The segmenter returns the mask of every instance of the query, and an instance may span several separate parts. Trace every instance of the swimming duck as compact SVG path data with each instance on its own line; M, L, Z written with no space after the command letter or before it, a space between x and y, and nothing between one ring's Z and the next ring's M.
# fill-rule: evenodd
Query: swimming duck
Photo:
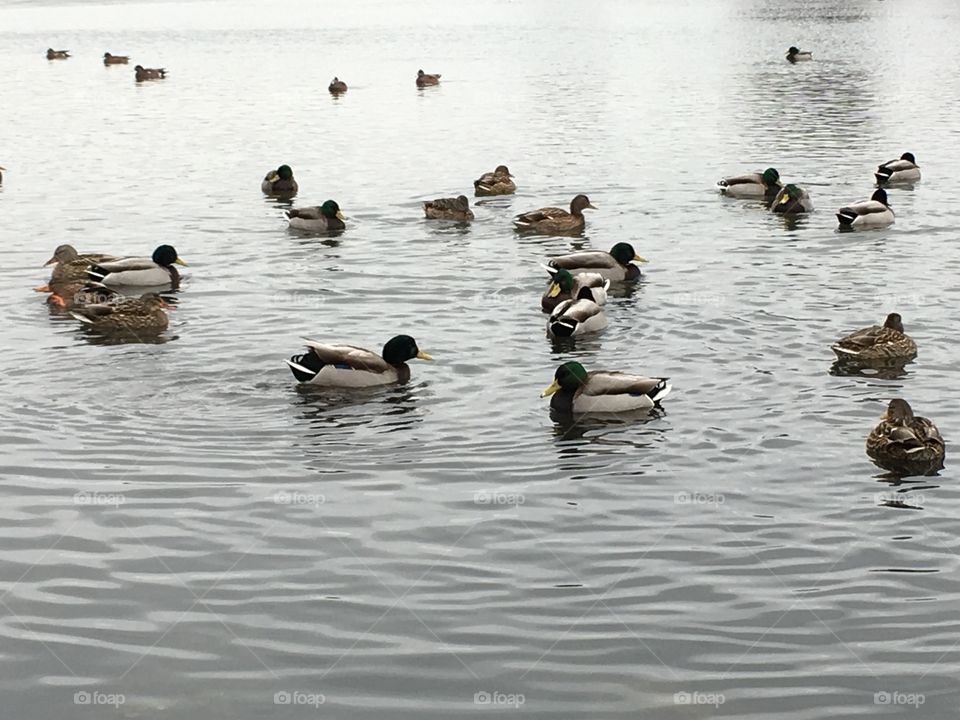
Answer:
M894 213L888 204L887 192L880 187L873 194L870 200L863 201L841 208L836 215L841 226L850 227L881 227L886 226L894 222Z
M166 72L164 68L145 68L140 65L135 65L135 78L137 82L161 79L165 78Z
M604 286L595 288L585 287L580 288L576 297L562 302L556 306L547 323L547 332L550 337L570 337L598 331L604 329L608 324L602 305L606 303L606 292L610 281L606 280Z
M88 278L109 286L159 286L168 285L175 289L179 286L180 276L175 265L188 265L178 255L176 250L173 246L165 244L157 247L150 258L142 257L128 257L94 264L87 271Z
M788 50L786 58L789 62L794 63L801 61L808 61L812 60L812 52L808 51L802 51L792 45Z
M926 418L914 415L910 406L904 399L893 399L889 404L879 423L869 434L866 441L866 452L875 464L885 470L901 476L932 474L943 468L945 453L945 442L934 423Z
M492 196L499 195L512 194L516 191L516 186L506 165L500 165L492 172L484 173L480 178L474 181L475 192L475 196Z
M66 59L70 57L69 51L65 50L55 50L49 47L46 53L46 58L49 60L62 59Z
M335 95L346 92L348 88L346 83L335 76L328 86L328 90L330 93Z
M424 203L424 210L426 218L454 220L461 222L467 222L474 219L474 214L470 209L468 200L465 195L461 195L456 198L442 198Z
M441 74L427 74L421 68L418 72L416 82L417 86L420 87L439 84Z
M637 255L631 244L622 242L614 245L609 252L599 251L585 251L573 253L549 259L548 264L552 267L566 270L575 276L581 273L596 273L607 279L614 281L629 280L635 280L641 277L641 270L630 261L647 262L645 258Z
M566 269L543 266L551 276L552 280L541 298L541 308L543 312L551 312L562 302L578 296L581 288L602 288L607 289L609 281L600 274L592 272L585 272L573 275ZM603 293L603 303L596 296L594 300L600 305L604 304L606 297L606 292Z
M421 351L412 337L407 335L397 335L384 345L381 357L369 350L347 345L327 345L305 338L308 352L294 356L287 362L298 382L335 387L367 387L409 381L410 371L406 361L413 359L433 360L431 356Z
M108 52L105 52L103 58L104 65L124 64L128 64L129 56L115 56Z
M55 265L51 274L50 283L56 283L74 280L88 280L88 270L96 263L116 261L116 257L101 253L90 253L80 254L72 245L62 244L56 248L52 257L43 266ZM44 286L36 290L45 292L49 291Z
M788 184L781 189L774 200L771 209L773 213L790 215L803 213L812 211L813 207L808 192L793 184Z
M920 170L916 163L913 153L906 152L898 159L888 161L880 165L875 173L877 185L885 185L899 183L914 183L921 179Z
M150 292L142 295L138 298L126 298L121 301L86 305L71 311L73 317L94 329L104 333L121 332L137 334L156 334L168 328L168 317L164 309L170 307L158 293Z
M271 196L290 196L295 195L298 191L298 184L294 177L292 169L288 165L284 164L273 170L267 172L261 184L261 189L263 193Z
M579 362L571 361L561 365L556 369L554 382L541 393L541 397L552 396L551 406L554 410L565 413L591 413L626 412L638 410L648 410L658 406L661 400L668 395L672 388L667 382L667 378L652 378L619 372L603 371L587 372Z
M290 210L286 213L289 219L289 228L296 230L310 232L337 231L345 229L344 217L337 203L332 200L327 200L320 206L295 209Z
M856 361L861 362L876 360L912 359L918 353L915 341L905 334L900 313L890 313L882 326L872 326L860 329L844 337L831 346L840 361Z
M725 178L718 181L716 188L723 194L732 197L744 198L749 197L767 197L771 199L777 195L782 187L779 181L780 176L777 170L773 168L768 168L762 173L753 173Z
M585 194L578 194L571 202L569 212L560 208L550 207L543 208L518 215L514 220L515 229L519 232L531 232L548 234L582 231L585 225L584 209L596 209Z
M129 298L118 291L96 282L80 280L73 280L65 282L51 283L47 288L51 294L46 299L46 304L68 310L87 305L117 302Z

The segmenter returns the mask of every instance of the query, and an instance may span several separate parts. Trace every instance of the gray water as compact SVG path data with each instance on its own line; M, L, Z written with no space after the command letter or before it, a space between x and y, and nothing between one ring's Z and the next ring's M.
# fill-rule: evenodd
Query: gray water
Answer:
M862 443L890 397L905 397L950 439L957 437L955 337L959 140L955 124L960 77L952 68L960 8L953 0L766 2L439 2L268 3L231 0L183 3L0 2L0 163L7 168L0 200L5 261L0 266L1 409L0 676L5 717L448 718L525 715L546 718L829 718L954 714L960 666L957 502L952 469L892 486L866 458ZM48 277L41 265L62 241L86 250L142 255L169 241L190 264L163 343L102 345L30 290ZM627 240L650 261L642 284L613 293L607 331L556 350L544 336L539 304L545 256ZM436 362L414 362L409 385L356 395L299 393L284 363L306 336L376 348L397 332L411 333ZM641 420L555 424L539 396L559 363L669 376L675 388L660 414ZM921 351L901 377L831 375L831 341L896 309ZM838 234L833 210L871 194L872 168L909 149L925 173L917 187L890 192L897 222L887 230ZM771 166L810 191L817 211L789 226L756 203L720 199L711 189L718 177ZM280 205L259 195L263 172L286 161L300 181L299 206L336 198L349 220L340 238L291 235ZM423 221L420 201L469 191L472 179L503 162L517 175L518 195L477 204L470 228ZM597 205L581 238L516 238L508 222L516 212L567 202L582 191ZM102 67L104 50L169 70L168 80L136 86L131 67ZM790 67L782 58L791 43L815 51L815 62ZM444 74L439 88L416 90L417 68ZM333 74L351 86L339 100L325 92ZM65 63L43 59L48 46L74 52Z

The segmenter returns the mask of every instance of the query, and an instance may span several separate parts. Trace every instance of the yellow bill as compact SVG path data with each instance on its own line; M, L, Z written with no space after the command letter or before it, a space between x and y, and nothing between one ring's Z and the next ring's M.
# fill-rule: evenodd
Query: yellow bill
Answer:
M552 282L548 291L548 297L552 298L558 296L561 291L559 284L554 282L553 284Z
M644 263L649 262L647 259L639 255L635 254L633 260L638 262L642 262Z
M418 351L417 355L416 356L417 359L428 360L433 360L432 356L422 351Z
M186 266L188 265L185 261L178 257L177 257L174 263L182 266Z
M552 384L542 391L540 396L541 398L549 396L557 392L561 388L558 382L555 379Z
M342 212L341 211L337 211L336 216L339 220L343 221L346 219Z

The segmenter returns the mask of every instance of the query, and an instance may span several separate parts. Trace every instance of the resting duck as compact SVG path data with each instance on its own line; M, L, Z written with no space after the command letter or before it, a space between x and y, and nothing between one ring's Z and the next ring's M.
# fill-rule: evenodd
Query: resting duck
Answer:
M841 208L836 215L841 226L846 227L882 227L892 224L895 218L893 210L889 207L887 195L885 189L879 188L873 194L870 200L863 201Z
M432 219L440 219L453 220L461 222L468 222L474 220L474 214L470 209L468 200L465 195L461 195L456 198L442 198L427 202L424 205L425 217Z
M417 86L420 87L439 84L441 75L439 74L427 74L421 68L418 72L416 82Z
M807 191L793 184L788 184L782 188L774 200L771 209L773 213L789 215L809 212L813 210L812 202Z
M56 248L52 257L45 263L44 267L54 265L49 283L59 283L74 280L88 280L88 270L96 263L116 261L116 257L101 253L88 253L80 254L72 245L62 244ZM46 287L37 288L37 291L48 292Z
M599 251L586 251L573 253L549 259L548 264L554 268L567 270L571 274L576 276L581 273L596 273L607 279L614 281L635 280L641 277L641 270L631 261L647 262L645 258L637 255L630 244L621 242L614 245L609 252Z
M179 288L180 274L174 265L188 265L178 255L176 250L173 246L165 244L157 247L150 258L140 257L130 257L96 263L87 270L88 279L110 286L169 286L174 289Z
M115 56L108 52L105 52L103 58L104 65L128 64L129 60L129 56Z
M71 311L73 317L95 330L106 333L154 334L164 331L168 326L168 317L164 309L170 307L159 294L152 292L144 294L138 298L126 298L119 302L114 302L86 305Z
M602 288L607 289L608 280L598 273L590 272L585 272L575 275L563 268L543 266L551 276L551 282L541 299L541 311L550 313L562 302L577 297L582 288ZM603 302L595 296L594 300L599 304L604 304L606 297L606 291L602 296Z
M475 193L476 197L502 195L515 193L516 187L513 178L506 165L500 165L492 172L484 173L480 178L474 181Z
M328 86L328 90L331 94L335 95L340 94L346 92L348 88L346 83L338 78L339 77L334 77Z
M866 452L876 465L885 470L901 476L922 475L932 474L943 468L945 453L945 443L936 426L929 419L914 415L910 406L904 399L893 399L889 404L879 423L868 436L866 442Z
M145 68L138 64L135 68L135 78L137 82L162 79L165 78L166 72L165 68Z
M802 51L792 45L788 50L786 58L789 62L794 63L801 61L808 61L812 60L812 52L808 51Z
M921 179L920 170L916 163L913 153L906 152L898 159L888 161L880 165L875 173L877 185L884 185L900 183L915 183Z
M667 382L667 378L652 378L619 372L601 371L587 372L579 362L571 361L563 364L557 368L553 383L541 393L541 397L552 396L550 408L563 413L592 413L625 412L637 410L648 410L658 406L661 400L668 395L672 388Z
M298 191L299 187L292 170L288 165L284 164L273 170L267 172L261 184L261 189L264 194L271 196L294 196Z
M560 208L552 207L543 208L518 215L514 220L515 229L519 232L528 232L546 234L550 234L581 231L585 226L584 209L596 209L585 194L579 194L571 200L569 212Z
M70 57L69 51L65 50L55 50L49 47L46 52L46 58L49 60L62 59L66 59Z
M768 168L762 173L753 173L725 178L717 182L717 188L722 194L737 198L766 197L771 199L777 195L782 188L778 171L773 168Z
M341 231L345 229L344 217L336 201L328 200L318 207L309 207L289 210L286 214L289 219L289 228L306 232L318 232Z
M901 316L897 313L890 313L882 326L871 326L855 331L836 342L832 347L839 360L863 362L873 360L909 360L917 355L917 346L915 341L905 334Z
M562 302L556 306L547 323L547 334L552 337L570 337L599 331L607 327L608 323L602 306L606 301L606 291L609 286L609 280L605 280L604 286L596 288L584 287L580 288L576 297Z
M294 356L286 362L299 382L332 387L367 387L409 381L410 371L406 361L413 359L433 360L431 356L421 351L413 338L407 335L397 335L385 344L381 356L369 350L347 345L327 345L305 338L308 352Z

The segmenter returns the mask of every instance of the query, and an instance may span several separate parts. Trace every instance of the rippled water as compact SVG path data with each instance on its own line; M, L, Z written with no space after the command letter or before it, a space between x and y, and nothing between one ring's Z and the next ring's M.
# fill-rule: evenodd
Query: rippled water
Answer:
M891 396L905 396L951 440L958 432L952 312L957 305L957 74L950 63L960 10L954 2L552 2L262 3L109 3L0 3L2 227L0 362L4 375L0 580L0 685L10 717L104 717L112 696L121 717L456 718L522 712L530 716L810 718L953 713L960 660L954 473L889 485L866 459L862 442ZM47 309L31 288L47 278L42 264L61 241L88 250L141 254L170 241L190 264L164 343L104 346ZM642 284L613 294L606 332L554 350L538 308L543 257L583 247L606 249L624 239L651 260ZM305 335L377 348L395 332L410 332L437 362L413 364L410 385L356 396L299 393L283 363ZM566 358L596 367L669 375L675 388L662 414L643 421L555 425L538 394ZM921 352L901 378L833 376L831 341L898 310ZM837 234L832 210L870 195L872 167L909 149L916 154L924 182L890 194L898 221L885 231ZM719 176L771 166L808 188L818 211L790 226L750 202L724 200L711 192ZM280 206L258 194L264 171L286 161L296 169L302 205L336 198L349 218L347 232L335 240L289 234ZM421 220L420 201L467 191L473 178L503 162L517 175L518 195L477 204L469 229ZM567 203L582 191L597 205L583 238L515 238L508 219L520 210ZM130 67L102 67L104 50L169 70L168 81L135 86ZM815 62L790 67L782 58L791 43L815 51ZM413 81L417 68L444 73L440 87L418 92ZM335 73L351 86L337 101L324 90ZM70 61L47 63L47 46L72 50Z

